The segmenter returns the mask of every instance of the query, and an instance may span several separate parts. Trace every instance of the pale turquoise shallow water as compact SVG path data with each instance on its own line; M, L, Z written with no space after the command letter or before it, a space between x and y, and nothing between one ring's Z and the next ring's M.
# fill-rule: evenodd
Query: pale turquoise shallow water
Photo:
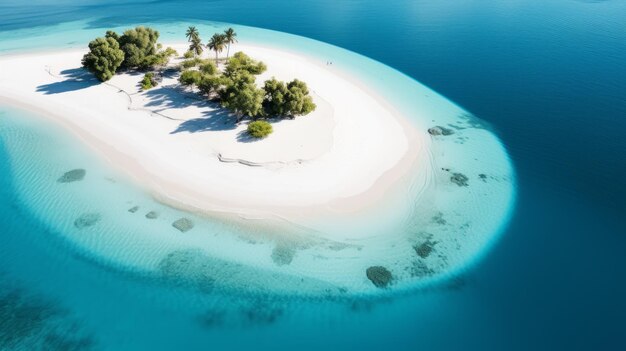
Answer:
M77 139L44 117L36 117L14 109L3 110L2 132L7 169L18 210L27 218L46 229L38 239L42 257L50 256L58 266L45 264L45 269L65 277L54 277L53 282L37 279L48 299L58 294L65 305L91 315L84 317L94 325L113 324L105 319L114 317L102 312L103 305L96 304L91 292L78 296L62 294L68 288L67 275L72 276L70 285L86 283L78 277L85 270L101 270L110 288L128 290L126 284L134 279L135 288L141 291L142 303L137 306L146 314L180 312L177 317L196 329L204 327L241 328L249 324L270 324L279 319L298 318L301 308L312 308L319 300L348 309L368 309L369 302L361 294L379 294L366 279L364 269L369 265L384 264L393 270L394 247L403 243L406 230L421 223L416 218L424 206L411 199L413 191L408 188L404 200L390 209L401 222L386 223L381 213L360 218L340 219L324 224L326 238L338 237L352 231L371 231L363 237L379 236L383 247L371 240L347 242L355 248L327 250L325 246L337 244L313 244L313 251L297 249L294 259L307 261L282 268L270 259L277 244L253 224L241 227L231 222L199 217L158 203L123 175L115 171ZM475 118L442 97L389 67L350 52L319 42L286 34L239 26L237 30L243 42L275 46L307 55L314 59L330 58L338 69L373 87L422 131L436 124L456 127L458 137L440 165L453 165L476 180L479 172L505 178L491 188L493 204L478 205L481 195L460 195L461 202L470 201L470 205L448 212L445 202L441 210L474 225L466 230L473 239L460 239L458 258L441 248L443 266L430 273L435 278L444 278L437 286L445 286L490 247L508 218L513 201L512 170L503 147ZM133 348L133 342L142 343L147 341L119 339L114 331L105 331L97 326L100 341L109 348ZM159 26L164 41L181 37L186 23ZM85 180L68 183L57 182L59 176L72 169L85 169ZM190 218L196 225L190 232L181 235L171 224L181 217ZM42 326L21 343L39 342L49 326ZM397 293L419 287L420 279L397 284ZM74 31L49 34L55 40L65 40L80 32ZM343 261L348 267L362 261L366 264L356 271L341 267ZM221 29L222 25L199 26L201 31ZM42 272L24 274L26 285L30 285L29 277L38 277ZM338 263L315 262L320 255ZM161 321L160 328L171 328L173 321ZM154 219L145 218L151 210L159 215ZM67 269L68 260L76 260L78 265ZM89 226L80 225L79 221L93 221ZM128 212L134 206L140 207L136 212ZM468 139L477 143L464 146ZM474 165L466 162L471 155ZM479 209L478 217L471 209ZM485 165L474 169L476 163ZM362 291L363 281L368 288Z

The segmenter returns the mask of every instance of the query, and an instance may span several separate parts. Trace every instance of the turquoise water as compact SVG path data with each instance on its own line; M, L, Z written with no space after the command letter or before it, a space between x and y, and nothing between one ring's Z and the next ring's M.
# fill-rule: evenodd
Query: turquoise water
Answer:
M107 208L98 225L118 224L132 234L136 220L126 210L137 203L143 210L154 209L161 213L156 222L142 221L161 240L168 240L163 228L182 213L158 204L86 151L80 149L60 130L51 128L35 116L3 108L2 125L3 148L2 189L1 304L1 348L26 349L44 339L47 349L93 348L98 349L248 348L303 349L332 348L463 349L619 349L623 347L624 283L624 223L620 216L626 195L621 176L624 166L623 121L617 117L626 115L625 88L624 3L619 1L591 2L531 1L515 6L496 6L495 2L442 4L430 1L383 3L368 1L344 2L305 2L295 8L282 1L227 1L174 3L108 2L105 6L96 1L77 6L69 2L52 6L32 7L3 2L0 17L0 49L5 53L39 48L78 47L105 28L157 21L165 40L177 38L180 25L169 22L206 19L264 27L312 37L360 52L406 72L489 122L510 151L516 168L519 199L510 225L491 249L480 253L485 256L453 279L423 288L381 298L280 296L274 293L240 294L199 285L195 277L140 274L118 262L140 252L160 250L137 243L126 252L108 251L107 226L97 233L72 236L96 246L115 260L85 254L80 245L64 236L76 232L73 222L79 214ZM86 180L63 188L55 179L73 167L87 168ZM397 82L378 76L376 83L390 92L386 97L401 107L406 98L392 89ZM367 79L367 72L389 69L370 63L351 72ZM283 35L281 43L303 52L314 46L298 45ZM181 257L200 265L206 262L185 250ZM233 231L220 223L209 222L211 232ZM229 272L244 270L243 281L259 274L238 267ZM118 191L125 194L123 207L118 206ZM56 206L64 207L68 212L45 211ZM168 266L168 272L181 273L176 264ZM265 6L281 6L278 11L263 11ZM272 248L261 249L267 258ZM325 56L326 51L308 52Z

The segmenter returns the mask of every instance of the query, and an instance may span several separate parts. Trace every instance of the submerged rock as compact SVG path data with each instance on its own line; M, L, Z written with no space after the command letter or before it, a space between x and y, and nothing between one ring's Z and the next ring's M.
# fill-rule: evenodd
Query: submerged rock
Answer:
M163 278L167 279L177 284L184 285L194 286L203 292L210 292L213 290L215 281L220 278L224 266L220 266L208 257L200 250L177 250L170 253L160 261L158 267L162 274Z
M421 278L433 275L435 273L434 270L429 267L426 263L421 260L416 260L413 264L410 270L410 272L411 276L417 278Z
M128 212L132 213L136 213L139 209L139 206L135 206L131 208L128 211Z
M149 219L154 219L158 218L159 214L158 213L154 211L151 211L149 212L144 216Z
M173 227L184 233L192 229L194 226L193 222L189 219L185 218L181 218L172 223Z
M268 325L273 323L277 320L282 316L284 312L281 307L270 302L258 302L248 306L242 308L241 312L243 317L246 324L255 325Z
M75 220L74 225L76 228L80 229L92 226L99 222L102 216L98 213L84 213L79 217Z
M468 183L469 178L463 174L461 173L453 173L453 174L450 179L451 179L451 181L459 186L466 186L470 185Z
M437 136L441 135L446 136L454 134L454 131L450 129L440 126L436 126L428 129L428 133L434 136Z
M384 267L380 266L372 266L367 269L366 272L367 277L376 287L380 288L384 288L388 286L392 279L392 273Z
M427 258L431 253L434 249L434 245L438 242L432 242L434 241L427 240L427 241L419 245L415 245L414 248L418 256L422 258Z
M277 245L272 252L271 257L274 263L279 266L286 265L291 263L295 254L295 250L293 248L282 245Z
M439 212L436 215L431 218L432 222L440 225L444 225L448 222L443 218L443 213Z
M75 169L64 173L60 178L58 178L57 182L62 183L66 183L83 180L86 174L86 170L84 169Z

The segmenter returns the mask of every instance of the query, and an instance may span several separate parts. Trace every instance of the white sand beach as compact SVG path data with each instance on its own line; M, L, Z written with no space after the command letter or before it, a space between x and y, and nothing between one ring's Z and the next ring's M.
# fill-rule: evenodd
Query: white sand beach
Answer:
M274 133L264 140L253 141L245 133L247 120L238 125L228 112L178 84L176 72L166 75L159 86L144 92L139 87L141 73L123 73L103 84L81 69L81 58L86 50L74 50L0 57L0 100L29 109L54 119L81 137L87 145L96 149L114 166L121 169L163 201L202 211L232 212L241 215L295 217L322 211L336 213L353 212L374 204L427 154L425 150L430 139L425 131L416 130L379 96L333 66L305 56L264 47L239 44L230 51L242 51L267 65L268 71L256 78L259 85L273 76L281 80L301 79L308 84L318 109L308 115L273 123ZM187 44L171 45L182 54ZM212 57L211 53L205 52L204 57Z

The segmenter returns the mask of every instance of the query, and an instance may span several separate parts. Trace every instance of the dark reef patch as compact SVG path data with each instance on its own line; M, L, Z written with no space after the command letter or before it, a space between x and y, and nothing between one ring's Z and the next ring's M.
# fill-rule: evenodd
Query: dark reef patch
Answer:
M177 229L181 232L186 232L190 230L194 227L194 224L190 219L186 218L180 218L172 223L172 226Z
M85 213L80 216L74 221L74 226L79 229L84 229L82 228L90 227L98 223L101 219L101 215L98 213Z
M466 187L470 184L468 184L469 179L467 176L461 173L453 173L453 174L450 179L451 181L459 186Z
M92 338L84 335L77 322L71 318L66 311L62 309L55 303L33 295L25 294L23 290L16 289L0 292L0 350L58 350L69 351L90 350L94 348L95 342Z
M140 208L139 206L135 206L133 207L129 209L128 208L128 212L132 213L136 213Z
M441 225L445 225L447 222L443 217L443 213L439 212L436 215L431 218L431 221L434 223Z
M366 271L366 276L376 287L380 288L384 288L388 286L393 278L391 272L383 266L371 266Z
M443 135L441 136L446 136L454 134L454 131L451 129L446 128L441 126L434 126L436 127L429 128L428 131L429 134L434 136L438 136Z
M291 247L279 244L274 248L272 252L271 257L274 263L279 266L286 265L290 264L292 261L296 251Z
M432 252L437 242L435 241L431 241L430 239L426 241L413 247L419 257L423 258L427 258Z
M68 183L83 180L86 174L86 170L84 169L74 169L64 173L61 177L57 179L57 182L62 183Z
M199 250L179 250L170 253L160 261L158 266L161 273L164 278L179 285L193 286L204 292L208 292L212 291L218 275L219 271L203 253Z
M409 271L412 277L421 278L433 275L435 272L433 269L429 268L427 264L424 261L420 260L416 260L410 268Z
M151 211L149 212L144 216L148 219L154 219L158 218L159 214L159 213L155 211Z

